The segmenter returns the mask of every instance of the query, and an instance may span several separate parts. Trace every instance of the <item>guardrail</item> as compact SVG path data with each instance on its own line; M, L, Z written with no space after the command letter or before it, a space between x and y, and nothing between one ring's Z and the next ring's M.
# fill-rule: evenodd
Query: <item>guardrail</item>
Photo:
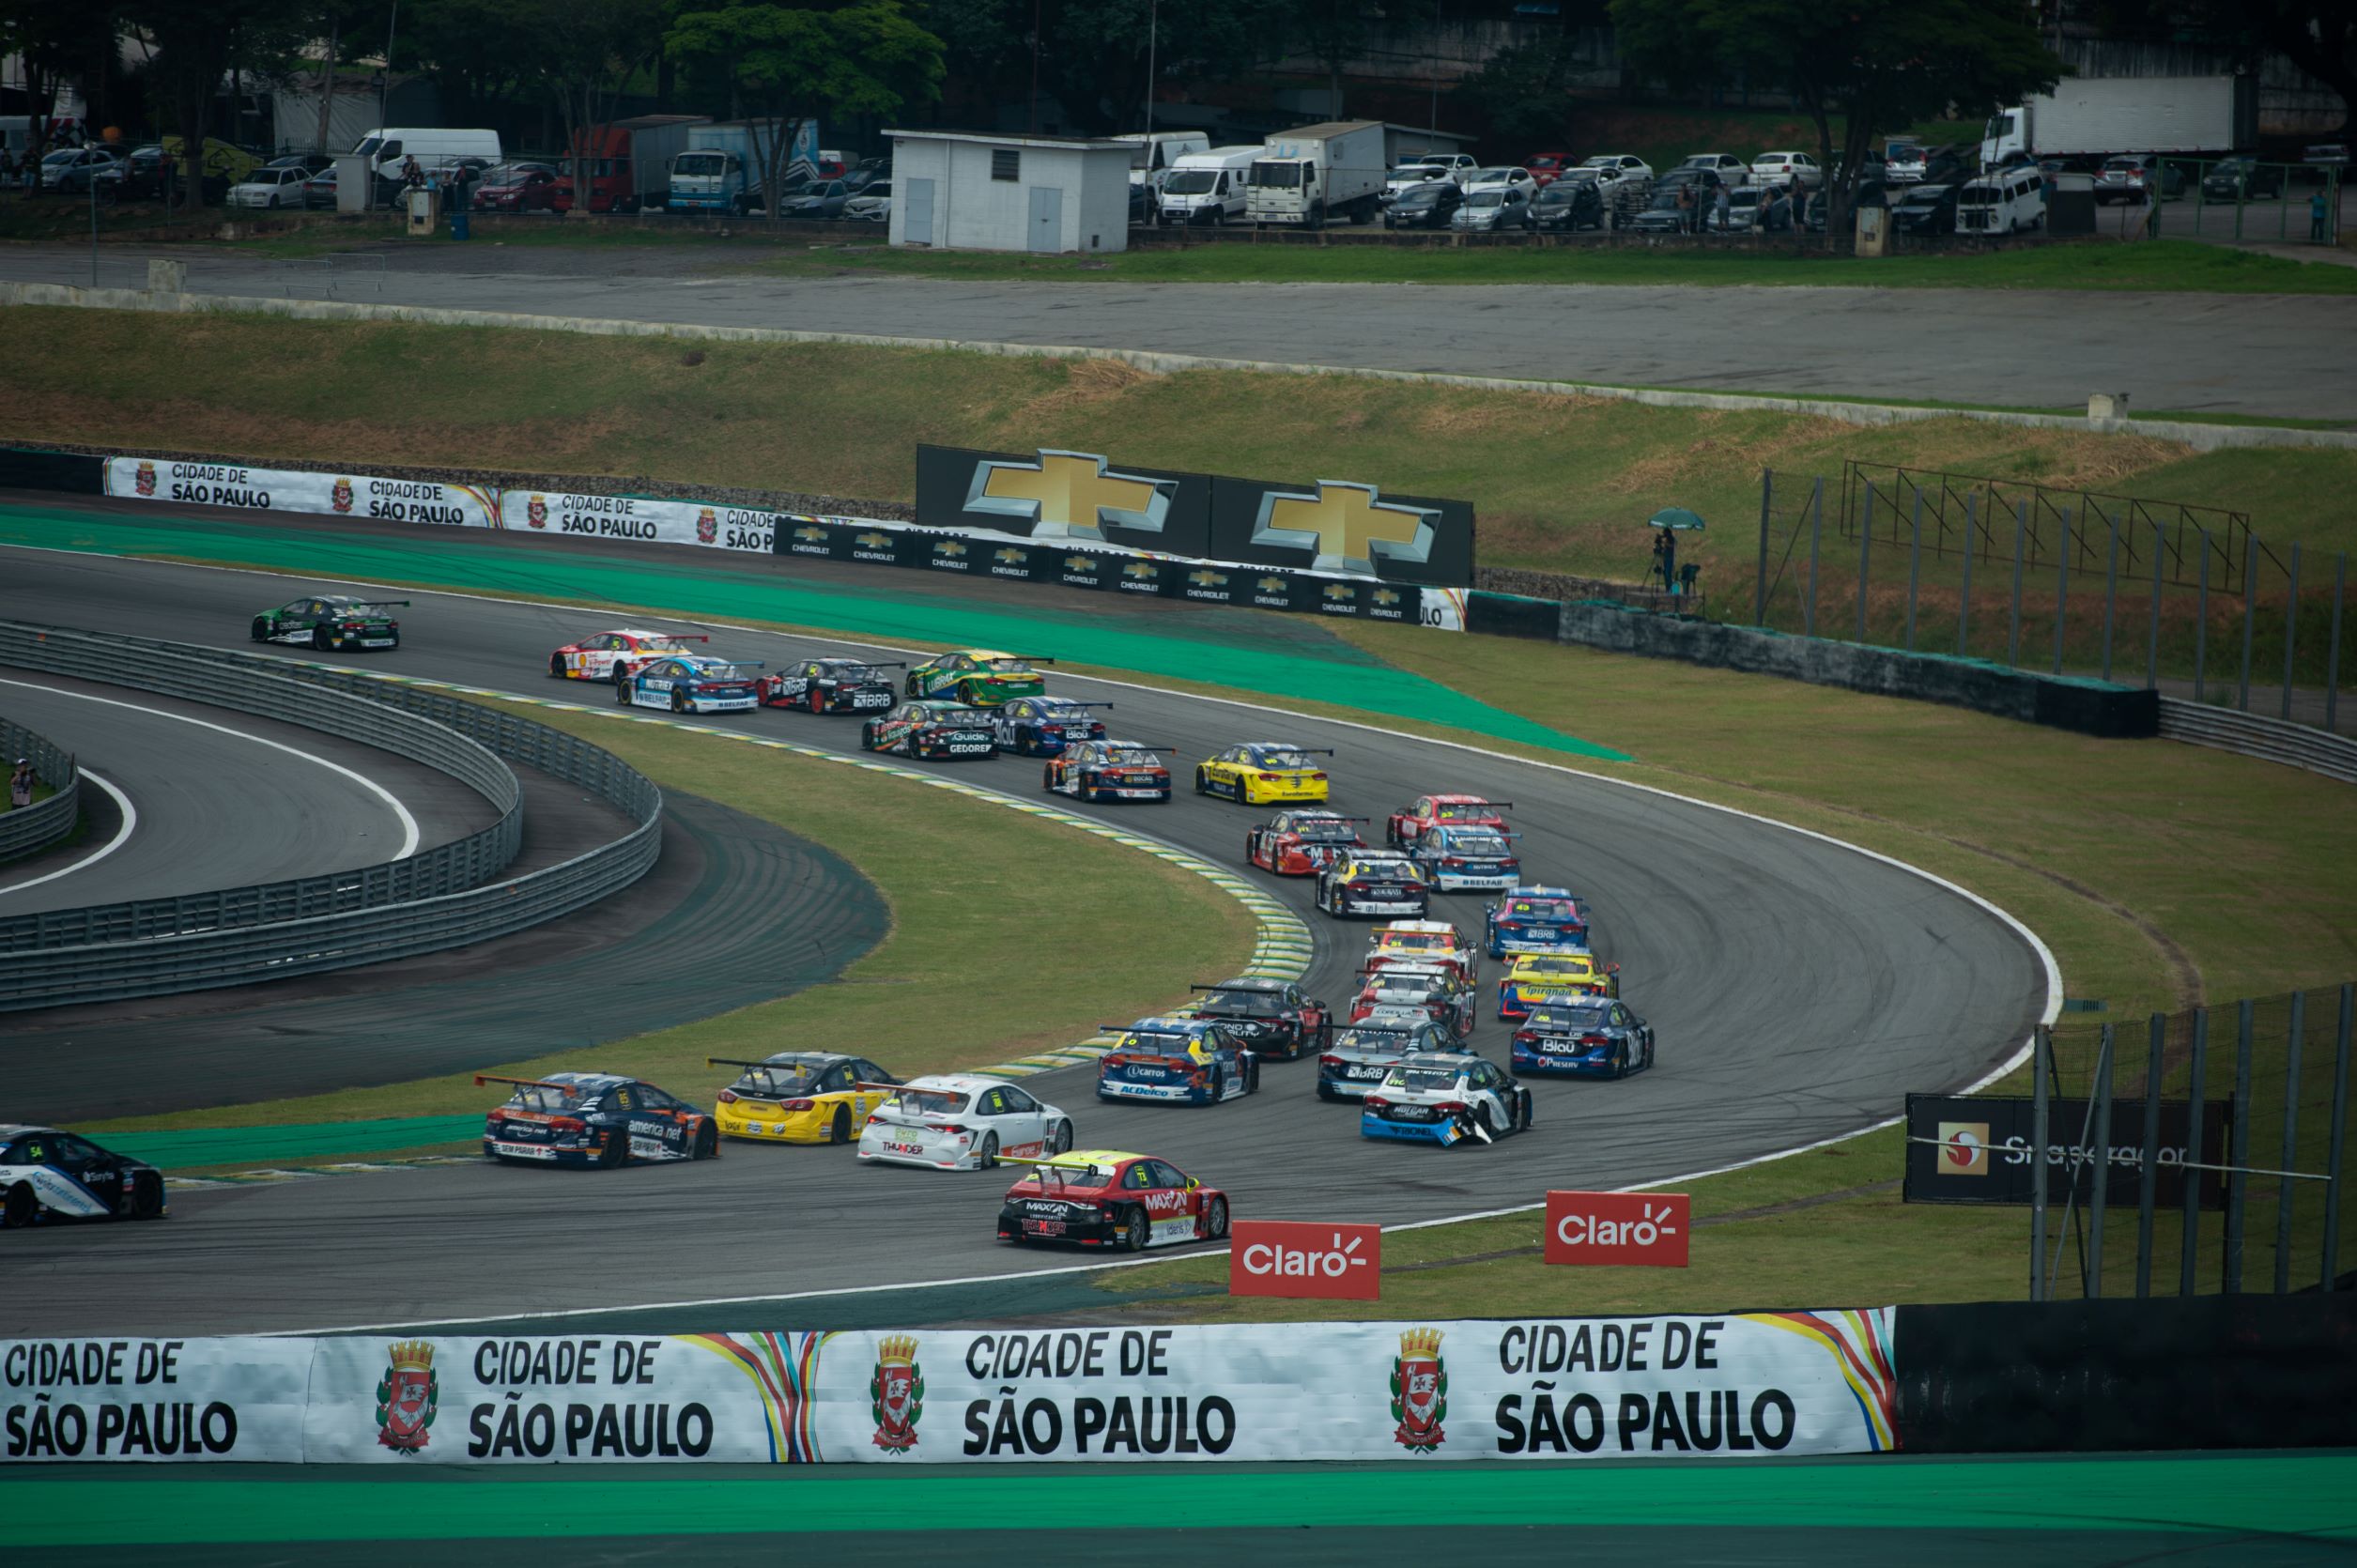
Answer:
M144 902L145 917L108 915L97 928L125 933L62 945L17 943L0 975L0 1011L177 992L365 964L488 940L562 915L630 884L653 866L660 848L661 792L654 782L602 748L531 720L371 676L226 651L0 622L0 662L66 669L317 727L442 766L422 751L435 751L495 787L504 778L501 821L432 872L415 865L428 856L318 879L298 895L285 884ZM561 864L504 881L481 882L509 865L521 839L521 791L500 757L514 759L597 794L637 823L630 833ZM198 925L208 908L224 923Z
M2159 736L2314 771L2343 782L2357 783L2357 742L2319 729L2164 696L2160 699Z
M9 860L45 848L70 834L78 821L80 776L75 759L38 733L0 718L0 771L12 773L15 759L23 758L32 761L36 774L54 792L24 810L9 810L0 817L0 861Z

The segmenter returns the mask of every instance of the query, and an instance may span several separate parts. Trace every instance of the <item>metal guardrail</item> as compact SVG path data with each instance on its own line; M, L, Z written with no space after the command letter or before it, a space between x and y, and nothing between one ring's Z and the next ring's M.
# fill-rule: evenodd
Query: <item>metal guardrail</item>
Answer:
M2314 771L2343 782L2357 783L2357 743L2336 734L2295 723L2164 696L2160 699L2159 736Z
M422 745L433 733L450 759L477 755L514 789L516 805L488 834L520 833L520 788L498 757L512 758L601 796L638 824L628 834L559 865L500 882L393 898L391 873L410 861L309 881L331 884L304 902L224 899L223 913L244 923L204 929L157 918L159 933L19 951L0 966L0 1011L177 992L365 964L489 940L561 916L632 884L655 864L660 846L662 793L655 783L604 749L537 722L376 677L226 651L0 623L0 664L83 657L73 671L188 695L344 733L384 747L395 732ZM485 875L513 860L513 845ZM448 871L454 880L464 874L461 858ZM122 679L135 666L146 680Z
M69 835L78 822L80 774L74 758L38 733L0 718L0 772L12 773L14 761L20 757L32 761L37 776L54 792L28 808L0 813L0 861L13 859L45 848Z

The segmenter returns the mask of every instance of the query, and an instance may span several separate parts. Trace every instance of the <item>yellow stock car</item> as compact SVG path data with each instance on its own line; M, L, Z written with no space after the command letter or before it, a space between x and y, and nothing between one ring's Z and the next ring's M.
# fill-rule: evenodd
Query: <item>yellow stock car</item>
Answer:
M845 1144L857 1140L870 1113L886 1100L901 1082L870 1061L838 1053L781 1052L759 1061L707 1058L707 1066L736 1066L743 1070L736 1081L719 1093L715 1115L720 1135L728 1138L809 1144Z
M1618 965L1602 962L1587 952L1526 953L1513 956L1506 975L1499 981L1498 1018L1503 1022L1526 1017L1533 1005L1546 996L1585 993L1617 998L1619 994Z
M1197 766L1194 780L1195 793L1218 796L1247 805L1320 803L1329 799L1329 777L1316 756L1333 757L1333 751L1302 747L1288 743L1261 742L1230 746Z

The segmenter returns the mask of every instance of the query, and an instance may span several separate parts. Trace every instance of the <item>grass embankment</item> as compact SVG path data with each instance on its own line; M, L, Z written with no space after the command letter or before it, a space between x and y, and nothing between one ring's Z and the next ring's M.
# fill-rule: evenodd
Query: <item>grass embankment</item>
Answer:
M616 753L668 789L692 792L797 833L855 863L879 889L892 913L891 934L836 978L789 997L599 1048L596 1066L645 1078L692 1100L705 1103L735 1072L704 1066L707 1055L750 1057L783 1049L855 1051L905 1075L996 1063L1086 1038L1110 1012L1134 1016L1169 1004L1203 976L1235 972L1252 950L1256 926L1242 906L1200 877L1108 840L927 784L678 729L516 704L490 703L580 735ZM382 1086L104 1123L92 1131L249 1126L482 1112L492 1100L466 1073ZM977 952L1020 961L1024 983L1017 989L973 986ZM525 1076L582 1066L577 1053L485 1068Z
M1683 542L1716 596L1747 588L1754 570L1759 471L1835 477L1849 457L2248 509L2271 544L2299 539L2312 551L2357 548L2357 520L2341 500L2357 486L2357 453L2302 448L2202 453L2144 437L2021 430L1960 419L1872 427L1784 413L1659 408L1614 399L1227 372L1153 376L1108 361L1065 361L833 346L694 345L521 331L25 308L9 313L10 341L41 361L79 367L66 385L0 385L0 428L9 438L185 449L261 462L426 463L457 450L485 469L652 478L891 500L910 499L917 441L1006 449L1061 446L1177 469L1300 477L1312 449L1317 473L1368 475L1394 491L1476 498L1483 562L1635 580L1643 572L1650 537L1642 520L1665 503L1699 510L1715 530ZM196 387L178 367L208 367Z

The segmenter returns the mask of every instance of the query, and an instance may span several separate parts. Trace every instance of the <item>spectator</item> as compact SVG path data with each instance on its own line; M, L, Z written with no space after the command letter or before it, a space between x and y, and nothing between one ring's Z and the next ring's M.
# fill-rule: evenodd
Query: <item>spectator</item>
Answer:
M401 179L403 184L410 189L421 189L425 183L425 177L414 155L405 156L401 168Z
M1691 181L1679 185L1675 197L1678 230L1682 233L1690 232L1694 225L1694 195Z
M1714 206L1716 224L1719 231L1725 232L1730 228L1731 196L1728 187L1721 181L1717 190Z
M2331 215L2330 205L2325 191L2320 187L2310 198L2311 231L2310 238L2312 243L2326 244L2332 243L2328 229Z
M27 759L18 759L10 781L10 809L23 809L31 807L35 781L32 764Z

